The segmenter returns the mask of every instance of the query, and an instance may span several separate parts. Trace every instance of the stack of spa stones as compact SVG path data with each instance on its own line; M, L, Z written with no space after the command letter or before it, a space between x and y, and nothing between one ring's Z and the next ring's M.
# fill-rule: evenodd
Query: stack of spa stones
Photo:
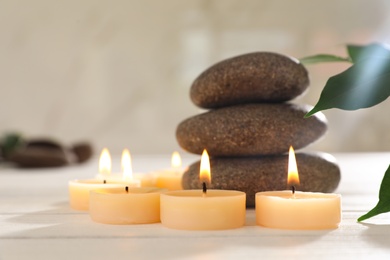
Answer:
M209 188L244 191L247 195L247 207L255 207L255 193L260 191L283 190L287 188L287 177L288 151L290 146L297 150L305 147L323 136L327 129L326 119L322 113L318 113L311 117L304 118L305 114L310 110L310 106L293 104L287 102L302 94L309 84L308 74L305 68L296 60L279 54L266 52L259 52L242 55L219 62L202 73L191 86L190 95L194 104L210 111L188 118L179 124L176 134L179 145L188 152L199 154L206 148L210 156L212 182ZM340 180L340 171L332 156L325 154L296 153L296 156L301 183L296 190L319 192L331 192L336 189ZM183 176L182 184L185 189L200 189L199 172L200 160L190 166Z

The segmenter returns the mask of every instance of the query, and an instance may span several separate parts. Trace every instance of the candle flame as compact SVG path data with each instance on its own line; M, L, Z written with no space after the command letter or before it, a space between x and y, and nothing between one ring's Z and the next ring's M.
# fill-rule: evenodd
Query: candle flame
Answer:
M171 167L174 168L180 168L182 164L181 158L179 153L176 151L172 153L171 163Z
M200 178L201 182L206 182L211 183L211 178L210 161L209 156L206 150L204 150L201 157L200 168Z
M121 166L123 175L123 179L127 180L133 178L132 166L131 157L130 153L128 149L124 149L122 152L121 161Z
M295 154L294 150L292 146L291 145L289 151L288 170L288 185L292 186L301 184L300 183L299 176L297 166Z
M103 175L109 175L111 172L112 165L111 158L110 154L107 148L104 148L101 153L100 155L99 162L99 173Z

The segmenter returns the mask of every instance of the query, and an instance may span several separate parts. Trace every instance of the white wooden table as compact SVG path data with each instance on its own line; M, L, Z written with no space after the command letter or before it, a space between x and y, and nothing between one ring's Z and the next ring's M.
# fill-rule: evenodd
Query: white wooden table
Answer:
M67 183L69 179L93 177L96 173L97 159L83 165L53 169L25 170L0 166L0 260L19 259L208 259L348 259L390 259L390 214L383 214L364 224L357 223L356 219L376 204L378 190L382 177L390 162L390 153L360 153L358 154L335 154L342 169L342 180L337 192L342 194L343 217L339 229L324 231L295 231L268 229L256 226L254 210L247 210L247 225L241 229L222 231L181 231L168 229L159 224L121 226L100 224L92 222L88 213L75 211L69 208L68 203ZM135 171L148 171L168 167L170 154L163 156L133 156L133 164ZM190 156L183 161L187 164L199 158Z

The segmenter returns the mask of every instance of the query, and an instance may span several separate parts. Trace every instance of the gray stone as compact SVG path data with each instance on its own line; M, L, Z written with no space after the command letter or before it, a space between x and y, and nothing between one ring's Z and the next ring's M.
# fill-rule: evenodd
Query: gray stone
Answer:
M45 167L56 167L63 166L69 164L68 155L67 157L66 149L60 143L53 140L47 139L30 139L32 140L26 141L25 145L19 147L12 152L7 160L16 164L20 167L32 168Z
M267 52L256 52L234 57L220 62L212 66L202 73L194 82L191 87L190 94L191 99L197 106L205 108L215 108L239 104L265 102L282 102L290 100L303 93L309 85L309 80L307 70L296 60L280 54Z
M246 158L210 158L212 182L208 188L213 189L236 190L246 192L247 196L247 207L255 207L255 193L261 191L283 190L290 189L287 184L288 155L278 155L276 156L270 156ZM313 154L297 153L296 156L300 180L301 184L295 188L300 191L325 192L325 193L332 192L336 189L340 181L340 170L333 157L328 154ZM183 176L182 182L184 189L201 189L202 186L199 180L199 161L190 166Z
M288 151L290 144L296 149L303 148L321 137L327 131L326 119L322 113L318 113L311 117L305 119L304 115L310 110L309 107L285 103L278 104L249 104L227 107L213 110L187 119L179 124L176 131L177 140L180 146L189 152L197 154L201 154L203 149L207 149L211 156L248 156L278 154L282 154Z

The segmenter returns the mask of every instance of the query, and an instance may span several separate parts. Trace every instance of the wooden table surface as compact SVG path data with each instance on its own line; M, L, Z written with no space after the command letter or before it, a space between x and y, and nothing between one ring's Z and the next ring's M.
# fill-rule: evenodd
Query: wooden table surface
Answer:
M0 260L19 259L208 259L353 259L390 259L390 214L383 214L363 224L356 222L357 217L366 212L377 203L378 190L382 177L390 162L390 153L351 153L335 155L342 170L342 180L336 192L342 194L342 223L338 229L322 231L295 231L271 229L255 226L255 210L247 210L246 226L240 229L221 231L182 231L165 228L161 224L131 225L122 226L101 224L93 222L87 213L73 210L68 206L68 180L94 177L97 170L97 158L85 164L54 169L38 169L32 170L11 168L4 165L0 167ZM134 171L147 171L168 167L170 155L133 156ZM185 165L200 158L192 156L188 156L184 158ZM114 165L120 162L115 158Z

